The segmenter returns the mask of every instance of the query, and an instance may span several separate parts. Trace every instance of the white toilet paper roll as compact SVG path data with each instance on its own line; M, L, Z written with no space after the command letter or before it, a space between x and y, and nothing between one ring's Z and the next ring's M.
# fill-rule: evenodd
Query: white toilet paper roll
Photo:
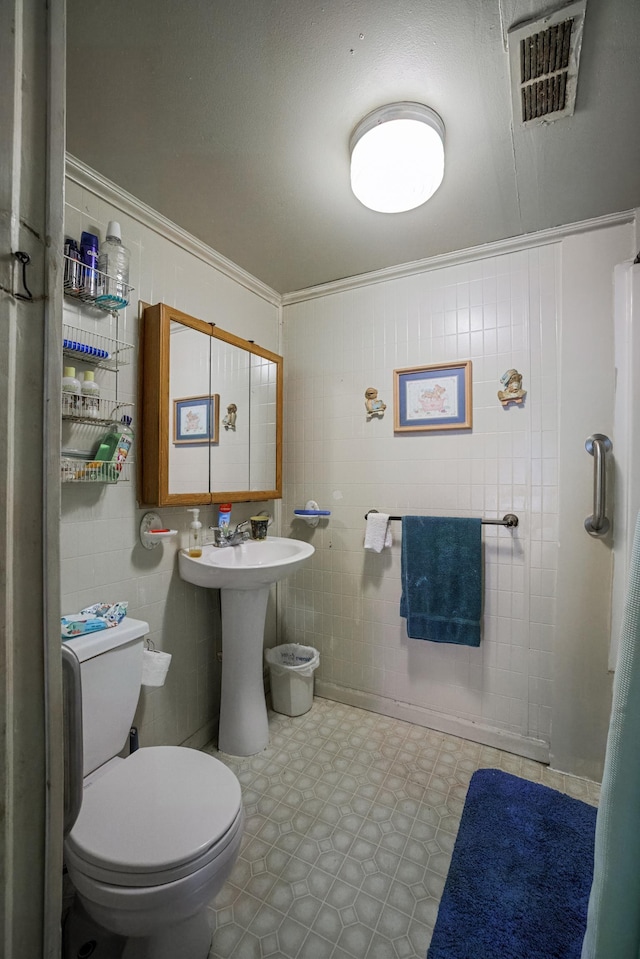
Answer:
M164 684L171 660L172 656L170 654L156 650L144 649L143 654L142 685L158 687Z

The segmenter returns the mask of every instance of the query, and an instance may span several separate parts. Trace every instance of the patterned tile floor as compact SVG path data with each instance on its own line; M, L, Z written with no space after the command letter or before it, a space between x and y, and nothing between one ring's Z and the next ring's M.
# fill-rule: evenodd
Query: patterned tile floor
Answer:
M246 760L221 754L213 747L205 747L234 770L242 786L247 823L240 856L228 882L211 908L214 937L209 959L424 959L432 933L470 777L477 768L494 767L540 782L596 805L600 791L597 784L550 771L546 766L517 756L363 710L316 698L310 712L294 719L270 712L270 744L267 750Z

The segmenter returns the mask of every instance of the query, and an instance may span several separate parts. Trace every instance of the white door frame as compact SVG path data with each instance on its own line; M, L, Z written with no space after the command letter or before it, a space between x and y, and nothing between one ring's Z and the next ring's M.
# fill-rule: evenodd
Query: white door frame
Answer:
M0 954L58 959L60 951L63 783L59 579L59 473L63 212L64 188L65 0L9 0L0 7L0 155L0 417L3 441L0 445L0 776L5 815L0 828ZM23 286L22 266L12 255L18 250L29 254L26 276L32 300Z
M553 713L550 760L552 767L596 780L601 779L610 712L612 676L608 668L611 628L610 605L615 527L603 538L594 538L585 531L584 519L593 513L593 460L585 449L585 440L595 432L613 437L615 372L614 351L614 270L617 264L629 258L634 240L634 223L629 223L564 238L561 249L560 292L561 298L559 368L559 538L557 593L557 629L554 658Z

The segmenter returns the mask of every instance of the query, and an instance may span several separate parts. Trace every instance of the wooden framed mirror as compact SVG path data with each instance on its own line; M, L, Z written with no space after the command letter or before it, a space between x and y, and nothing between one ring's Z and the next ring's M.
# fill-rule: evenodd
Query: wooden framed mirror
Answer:
M283 364L282 357L208 323L161 303L146 307L141 313L139 335L139 400L141 435L138 445L140 497L144 506L185 505L277 499L282 497L282 428Z

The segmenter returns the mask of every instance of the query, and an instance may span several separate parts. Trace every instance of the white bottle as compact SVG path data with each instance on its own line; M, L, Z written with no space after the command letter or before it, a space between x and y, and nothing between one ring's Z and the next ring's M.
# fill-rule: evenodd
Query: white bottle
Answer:
M76 415L80 412L81 396L81 386L80 382L75 376L75 367L65 367L62 382L62 413L68 415Z
M82 411L84 416L95 418L99 418L100 412L100 387L95 381L93 371L85 371L83 375L83 381L81 386L82 402Z
M120 225L118 221L110 221L108 224L106 238L100 248L98 262L98 270L107 276L103 278L104 290L100 300L108 305L118 308L128 305L128 294L130 253L129 249L122 244Z
M202 556L202 524L199 520L199 514L200 510L197 508L192 508L187 511L193 514L193 520L190 525L189 536L189 541L188 556L196 558Z

